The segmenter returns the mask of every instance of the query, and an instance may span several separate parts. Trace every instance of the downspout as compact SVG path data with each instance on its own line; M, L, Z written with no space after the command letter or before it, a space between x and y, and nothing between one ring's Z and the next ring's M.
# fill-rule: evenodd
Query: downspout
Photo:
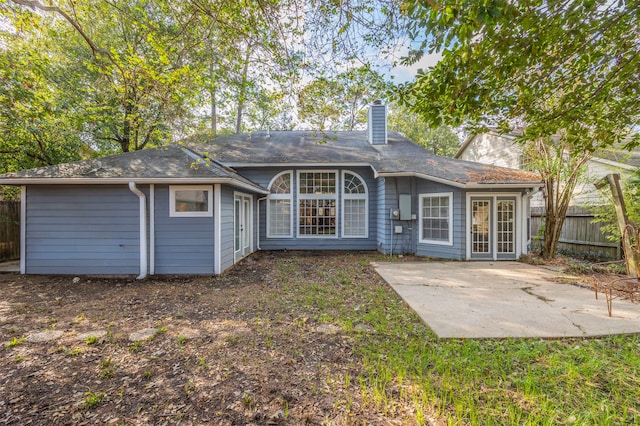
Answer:
M139 200L140 230L140 274L137 278L139 281L147 277L147 244L146 207L146 195L138 189L135 182L129 182L129 188L131 192L138 196Z
M268 197L262 197L257 200L257 250L259 251L261 250L260 245L260 202L263 201L267 200ZM266 211L265 209L265 213L266 215Z

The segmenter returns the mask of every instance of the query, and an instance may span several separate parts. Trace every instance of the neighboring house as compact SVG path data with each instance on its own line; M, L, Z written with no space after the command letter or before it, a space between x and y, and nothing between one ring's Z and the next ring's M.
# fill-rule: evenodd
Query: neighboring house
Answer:
M630 152L613 148L609 148L600 151L593 155L586 165L586 176L576 185L570 205L578 206L600 200L600 196L593 184L611 173L620 173L623 177L628 175L640 167L640 148ZM524 168L523 148L515 141L516 135L512 134L503 134L493 131L481 134L475 134L468 137L459 150L455 157L464 160L504 167L520 169ZM531 206L535 208L544 207L543 193L538 193L532 199Z
M0 184L22 186L21 273L34 274L139 274L219 274L255 250L337 249L377 250L385 254L406 253L449 259L515 259L529 251L529 198L540 186L539 176L531 173L436 156L401 136L386 130L386 105L371 105L368 131L322 133L309 131L259 132L211 140L193 138L164 149L153 149L0 175Z

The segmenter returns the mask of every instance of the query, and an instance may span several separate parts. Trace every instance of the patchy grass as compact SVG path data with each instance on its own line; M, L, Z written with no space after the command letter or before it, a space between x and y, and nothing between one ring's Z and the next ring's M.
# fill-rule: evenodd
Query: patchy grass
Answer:
M12 337L14 338L5 344L6 348L11 348L20 345L25 342L26 338L24 337L16 338L18 337Z
M295 272L303 269L302 260L296 265L296 257L281 261L278 278L287 283L277 302L302 306L315 322L336 324L354 339L353 349L361 359L360 370L355 380L359 386L362 400L372 408L393 418L403 406L405 411L413 411L413 420L422 425L438 419L453 423L486 424L634 424L640 417L640 341L637 335L607 337L591 339L508 339L500 340L438 339L402 301L385 285L372 285L371 280L362 278L367 273L360 258L356 256L348 267L336 271L319 267L312 276ZM353 380L347 372L343 378L347 388ZM412 410L405 410L408 403L412 405Z
M17 423L109 423L118 420L134 424L341 424L455 424L638 424L640 401L640 338L636 335L583 339L488 339L482 340L438 339L368 265L389 258L370 253L261 252L247 259L221 277L158 277L142 282L109 280L73 285L55 277L20 277L20 286L5 285L7 301L24 309L0 323L0 338L6 342L11 336L2 333L10 323L13 337L50 325L54 316L57 330L82 329L87 308L111 334L104 344L76 347L71 340L24 344L0 360L0 393L6 410ZM160 325L156 338L132 343L127 338L130 332ZM64 296L66 304L45 306L42 301ZM194 331L182 336L177 330Z

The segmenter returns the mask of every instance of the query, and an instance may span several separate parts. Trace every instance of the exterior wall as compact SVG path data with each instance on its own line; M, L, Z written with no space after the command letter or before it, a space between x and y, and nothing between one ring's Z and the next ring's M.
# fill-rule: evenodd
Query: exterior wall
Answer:
M259 245L261 249L270 250L313 250L334 249L357 250L375 250L377 246L377 229L378 225L377 202L378 195L376 182L373 177L373 171L367 167L353 167L349 168L327 167L315 168L321 170L337 170L340 177L343 170L357 173L366 182L369 200L368 209L368 238L346 238L342 236L341 209L341 194L338 194L337 237L298 237L297 226L298 222L297 199L297 169L290 167L278 167L276 168L256 168L236 169L240 174L258 184L268 187L272 179L282 171L293 170L293 181L292 185L293 191L293 238L267 238L267 228L266 215L267 201L260 201L256 223L259 227ZM315 167L304 167L299 170L313 170Z
M386 254L394 254L413 253L417 255L450 259L463 259L465 255L466 240L465 223L465 201L464 192L457 188L423 179L408 177L386 177L385 182L385 199L382 213L384 220L381 226L384 237L381 251ZM453 193L453 245L427 244L419 242L420 234L420 226L419 195L431 193ZM390 215L390 210L399 208L399 194L411 194L411 208L410 215L414 215L415 219L407 220L391 220ZM395 228L399 226L403 229L401 233L396 233Z
M234 193L233 189L227 186L222 186L221 189L221 236L220 234L222 252L221 253L221 272L234 265Z
M376 190L377 194L377 227L376 231L377 235L377 244L378 250L384 253L388 243L388 238L386 224L389 217L389 208L387 207L385 195L386 191L385 178L379 178L377 181L377 186Z
M169 185L155 185L155 274L212 274L214 261L214 217L170 217L169 210Z
M27 186L26 206L25 271L28 274L139 274L139 199L126 186L86 185L52 186L38 186Z
M408 221L392 220L390 217L390 210L399 208L399 194L412 194L412 209L411 213L417 213L417 206L415 203L415 178L405 177L386 177L384 180L384 194L383 209L380 226L382 230L383 237L384 242L380 250L386 254L392 254L415 253L415 225L416 221ZM402 226L402 233L399 234L395 233L395 226Z
M419 180L417 189L416 204L416 211L419 207L419 194L438 193L453 193L453 245L428 244L418 242L417 247L416 254L423 256L451 259L465 259L466 253L466 202L465 193L461 189L434 182L423 180ZM416 227L416 239L419 240L420 232L419 222Z
M476 162L515 169L522 169L522 149L518 145L513 143L513 139L509 137L492 133L483 133L485 134L476 135L461 154L459 158L463 160Z

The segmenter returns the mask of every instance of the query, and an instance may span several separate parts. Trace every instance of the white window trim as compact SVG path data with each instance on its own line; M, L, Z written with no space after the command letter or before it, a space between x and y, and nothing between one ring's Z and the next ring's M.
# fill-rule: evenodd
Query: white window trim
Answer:
M270 194L267 196L266 211L266 237L271 239L284 238L293 238L294 213L293 194L294 189L293 174L293 170L288 170L279 173L273 177L268 187L271 191L271 187L276 180L283 175L290 174L290 194ZM286 235L271 235L270 218L271 213L270 206L270 200L288 200L290 204L290 218L289 233Z
M368 238L369 234L369 193L367 183L359 174L349 170L343 170L341 174L341 182L340 182L342 198L341 206L340 210L341 214L340 221L341 219L341 234L344 239ZM363 235L352 235L346 236L345 233L345 200L365 200L365 230ZM365 190L365 194L346 194L345 191L346 174L350 174L355 176L360 179L363 184Z
M420 236L419 243L423 244L440 245L453 246L453 192L442 192L438 193L427 193L419 194L419 234ZM446 241L425 239L423 236L423 198L440 198L442 197L449 197L449 204L448 221L449 225L448 234L448 240Z
M213 185L169 185L169 201L170 217L213 217ZM175 210L175 191L186 190L208 191L208 204L207 211L201 212L181 212Z
M337 222L335 228L337 232L333 235L316 235L300 234L300 227L299 223L300 215L300 200L324 200L326 199L335 200L336 206L336 222L341 219L338 213L339 201L338 196L340 192L340 175L338 169L304 169L302 170L297 170L296 195L297 195L296 210L298 222L297 227L296 225L298 239L316 239L320 238L325 239L338 239L339 224ZM303 173L334 173L336 181L335 194L300 194L300 175Z

